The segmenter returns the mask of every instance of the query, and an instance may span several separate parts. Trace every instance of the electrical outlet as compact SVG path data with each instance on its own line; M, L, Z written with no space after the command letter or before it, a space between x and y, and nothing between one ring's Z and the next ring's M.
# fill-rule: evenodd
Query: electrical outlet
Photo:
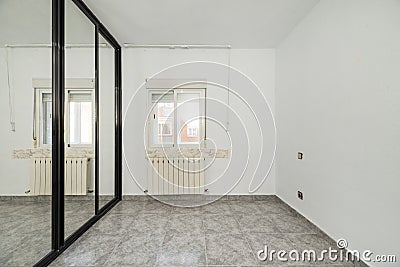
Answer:
M303 193L300 191L299 192L298 190L297 195L300 200L303 200Z
M300 160L304 159L303 158L303 153L299 152L298 151L297 158Z

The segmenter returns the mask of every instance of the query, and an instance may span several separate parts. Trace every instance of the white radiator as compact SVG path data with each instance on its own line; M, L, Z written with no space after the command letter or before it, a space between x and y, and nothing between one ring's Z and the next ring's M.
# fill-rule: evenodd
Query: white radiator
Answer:
M65 158L65 195L87 195L88 168L88 158ZM32 163L30 185L30 195L52 195L52 168L51 166L52 162L51 158L33 158Z
M193 194L204 194L204 171L203 169L204 163L203 159L191 159L175 158L171 159L163 158L149 158L148 183L148 193L152 195L170 195Z
M32 164L31 170L30 189L30 195L52 195L52 175L51 158L32 158L31 162Z

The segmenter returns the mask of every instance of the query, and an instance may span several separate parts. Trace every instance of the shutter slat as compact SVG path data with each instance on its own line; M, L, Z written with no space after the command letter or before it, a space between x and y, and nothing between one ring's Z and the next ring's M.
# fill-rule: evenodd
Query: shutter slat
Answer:
M91 102L92 100L92 96L90 92L69 92L68 97L70 102Z
M153 93L152 96L152 103L169 103L174 102L174 95L171 91L171 93L164 93L166 94L160 93Z

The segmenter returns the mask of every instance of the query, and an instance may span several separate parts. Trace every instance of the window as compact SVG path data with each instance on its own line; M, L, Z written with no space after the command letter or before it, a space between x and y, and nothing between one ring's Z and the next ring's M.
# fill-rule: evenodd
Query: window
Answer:
M162 136L171 136L172 134L172 127L171 123L167 122L161 123L159 121L158 126L158 133L159 137Z
M149 118L149 129L148 133L150 146L164 146L187 145L200 145L202 139L205 135L204 126L204 119L205 107L204 103L205 89L192 89L160 90L149 90L150 108L151 110Z
M66 101L65 105L66 109L65 130L68 146L90 146L93 142L93 134L94 124L93 115L94 113L93 90L71 89L67 89L65 96ZM46 146L51 145L52 141L52 94L50 89L37 89L35 93L37 100L35 103L35 121L36 119L35 128L40 130L38 134L34 128L36 140L38 135L38 146Z
M189 124L187 130L187 136L190 137L198 137L198 129L197 125L193 125L195 126Z

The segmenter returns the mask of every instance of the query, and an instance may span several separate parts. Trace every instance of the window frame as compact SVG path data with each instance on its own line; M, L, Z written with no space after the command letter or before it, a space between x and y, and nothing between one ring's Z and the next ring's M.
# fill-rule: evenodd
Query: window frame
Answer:
M34 141L36 137L36 146L39 148L51 148L52 144L44 144L43 141L44 132L43 131L43 95L46 94L52 94L52 90L47 88L35 88L35 93L34 91L35 96L34 111L35 122L34 137Z
M66 87L65 92L65 107L66 111L65 116L65 136L66 140L65 140L67 147L78 148L87 148L94 147L95 135L95 92L93 87L93 89L83 88L75 88L71 89ZM92 112L92 119L91 117L92 125L92 139L90 144L71 144L70 141L70 130L69 132L70 126L70 103L69 94L72 93L76 93L78 92L87 92L91 94Z
M206 86L202 87L198 85L196 86L189 86L187 87L183 86L178 88L172 89L162 89L158 88L156 89L148 88L147 93L147 109L148 113L147 124L147 146L150 148L160 148L164 147L173 148L177 147L198 148L205 148L205 142L203 142L206 136L206 123L205 119L206 113ZM198 93L200 99L203 99L203 105L200 100L200 108L199 112L200 117L199 132L199 143L178 143L178 131L177 112L177 94L182 93L194 94ZM154 108L154 103L152 103L152 94L164 94L172 91L174 96L173 99L174 109L173 128L172 135L173 139L172 143L168 144L154 144L152 138L154 132L152 120L154 119L155 114L153 110Z
M95 103L95 96L94 79L88 78L72 78L70 79L66 79L65 84L65 120L64 118L65 147L78 148L93 148L95 141ZM70 144L69 141L69 99L68 95L69 91L77 92L82 91L91 92L92 110L92 140L91 144ZM43 106L42 104L43 94L48 93L52 93L51 83L51 79L32 79L32 85L34 90L33 123L33 132L34 148L50 149L53 144L43 144L43 131L41 126L43 125Z

